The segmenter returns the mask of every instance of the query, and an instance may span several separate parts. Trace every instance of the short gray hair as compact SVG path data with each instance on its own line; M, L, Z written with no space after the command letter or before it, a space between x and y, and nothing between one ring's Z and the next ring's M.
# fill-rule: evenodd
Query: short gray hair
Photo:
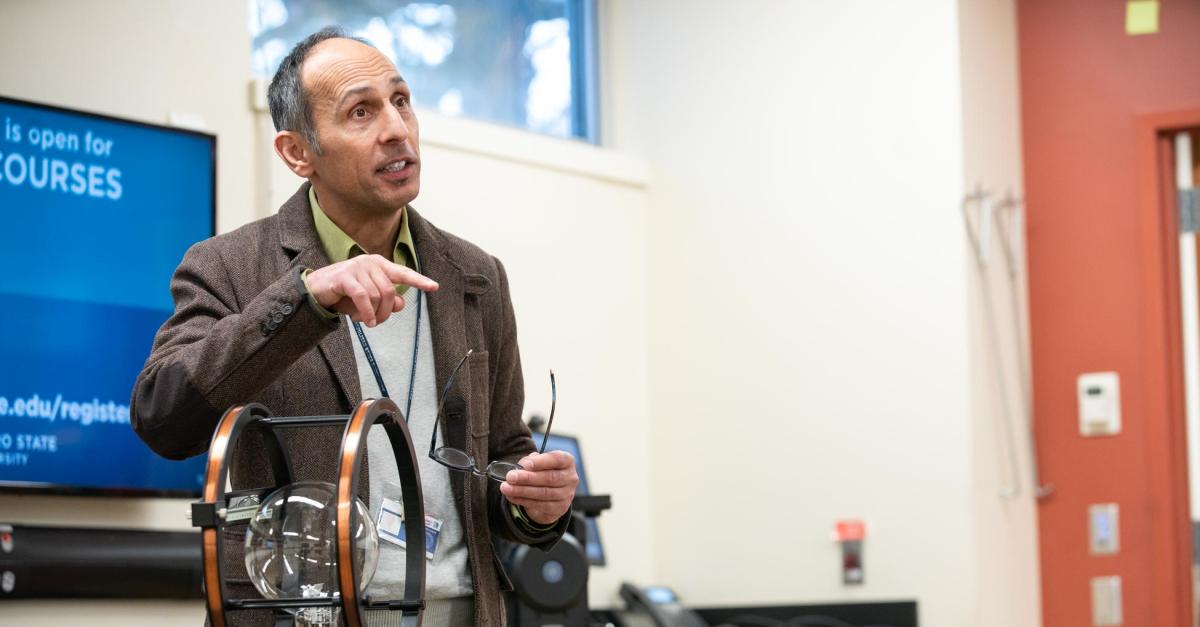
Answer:
M305 38L296 45L282 61L268 88L268 102L271 115L276 131L286 130L300 133L313 147L319 155L321 150L313 121L311 104L302 84L301 71L303 63L311 49L325 40L337 38L345 38L371 45L366 39L349 36L342 28L335 26L327 26Z

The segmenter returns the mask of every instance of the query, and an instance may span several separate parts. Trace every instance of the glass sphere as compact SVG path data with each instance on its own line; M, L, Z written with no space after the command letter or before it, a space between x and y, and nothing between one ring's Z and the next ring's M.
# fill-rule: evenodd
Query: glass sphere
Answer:
M332 484L321 482L296 482L279 489L265 498L249 523L245 539L245 566L253 584L264 597L271 599L340 597L336 556L336 489ZM378 560L378 537L367 507L356 497L353 504L357 511L354 533L355 561L361 565L359 592L365 590L375 573Z

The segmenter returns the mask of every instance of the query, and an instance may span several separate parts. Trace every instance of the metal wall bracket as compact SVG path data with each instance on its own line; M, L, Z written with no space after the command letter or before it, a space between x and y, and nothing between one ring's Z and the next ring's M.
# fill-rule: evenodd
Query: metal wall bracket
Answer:
M981 266L986 265L989 255L991 236L990 228L991 222L992 205L989 192L983 189L982 185L977 184L971 193L965 195L960 205L969 241L975 254L976 262ZM971 208L975 208L976 216L972 216Z
M976 259L984 301L984 313L996 361L996 379L1001 406L1001 419L1008 446L1011 485L1001 490L1001 495L1007 498L1015 498L1021 495L1021 480L1016 436L1011 423L1013 416L996 316L993 296L987 269L993 221L1000 238L1007 264L1012 319L1017 340L1017 366L1022 406L1021 411L1028 434L1028 446L1034 495L1036 499L1044 499L1052 493L1053 485L1042 482L1038 465L1036 441L1033 425L1033 411L1030 381L1030 368L1020 306L1022 290L1020 258L1023 238L1023 200L1008 189L998 201L980 184L976 184L972 191L963 197L960 207L965 223L967 235Z

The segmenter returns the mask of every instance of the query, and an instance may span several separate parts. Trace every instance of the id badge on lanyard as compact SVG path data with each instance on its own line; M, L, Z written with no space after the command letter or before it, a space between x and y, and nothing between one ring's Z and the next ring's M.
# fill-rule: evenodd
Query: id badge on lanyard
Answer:
M406 531L404 526L403 509L400 499L400 486L388 480L385 484L385 496L382 501L376 523L379 539L393 544L406 549L407 542ZM425 534L426 560L433 560L436 552L442 529L444 524L442 519L427 510L425 517Z

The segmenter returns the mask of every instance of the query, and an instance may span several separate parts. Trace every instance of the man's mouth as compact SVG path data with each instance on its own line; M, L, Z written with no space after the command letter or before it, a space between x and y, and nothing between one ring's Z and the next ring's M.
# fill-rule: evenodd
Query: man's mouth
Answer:
M387 163L381 167L377 168L376 172L381 173L386 178L394 180L402 180L406 178L411 174L413 162L405 159L398 159Z

